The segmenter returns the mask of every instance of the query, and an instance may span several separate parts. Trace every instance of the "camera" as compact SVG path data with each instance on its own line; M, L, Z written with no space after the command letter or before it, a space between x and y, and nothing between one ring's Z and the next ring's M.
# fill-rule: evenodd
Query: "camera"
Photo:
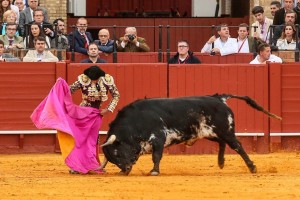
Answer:
M128 38L131 42L132 41L134 40L136 36L132 34L130 34L129 36L128 34Z

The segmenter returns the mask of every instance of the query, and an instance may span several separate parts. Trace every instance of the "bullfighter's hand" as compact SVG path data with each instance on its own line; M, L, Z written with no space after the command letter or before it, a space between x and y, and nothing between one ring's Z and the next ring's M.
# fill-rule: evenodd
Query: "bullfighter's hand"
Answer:
M104 115L108 113L110 111L107 109L103 109L100 111L100 115L104 116Z

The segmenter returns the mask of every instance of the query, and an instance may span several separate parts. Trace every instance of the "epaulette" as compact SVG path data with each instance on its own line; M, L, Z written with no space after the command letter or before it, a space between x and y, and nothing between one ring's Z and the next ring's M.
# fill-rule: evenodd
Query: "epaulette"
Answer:
M83 85L89 85L91 82L90 78L87 76L83 74L82 74L78 76L78 81Z
M104 83L104 84L109 85L113 85L114 84L114 80L112 76L108 74L105 74L104 78L103 76L102 79Z

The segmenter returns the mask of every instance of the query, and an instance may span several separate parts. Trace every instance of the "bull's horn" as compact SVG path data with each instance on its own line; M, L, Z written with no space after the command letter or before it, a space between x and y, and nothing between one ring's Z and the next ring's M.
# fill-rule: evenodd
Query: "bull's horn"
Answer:
M107 158L104 156L103 163L102 161L101 165L99 169L104 169L108 162Z
M116 136L115 135L111 135L108 139L106 143L102 144L101 147L103 147L111 144L116 140Z

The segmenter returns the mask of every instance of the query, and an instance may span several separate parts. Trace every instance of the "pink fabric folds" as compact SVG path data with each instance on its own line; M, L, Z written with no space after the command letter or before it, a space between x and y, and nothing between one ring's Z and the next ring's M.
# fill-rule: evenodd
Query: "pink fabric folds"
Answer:
M65 162L67 166L76 171L83 173L87 173L92 170L96 170L99 166L96 157L96 145L98 136L98 132L102 122L99 110L91 107L82 107L78 106L73 103L71 93L68 84L62 78L58 78L57 81L46 98L41 102L33 112L31 116L31 119L37 128L42 129L48 128L49 129L55 129L66 133L72 136L75 141L75 145L71 152L66 157Z

